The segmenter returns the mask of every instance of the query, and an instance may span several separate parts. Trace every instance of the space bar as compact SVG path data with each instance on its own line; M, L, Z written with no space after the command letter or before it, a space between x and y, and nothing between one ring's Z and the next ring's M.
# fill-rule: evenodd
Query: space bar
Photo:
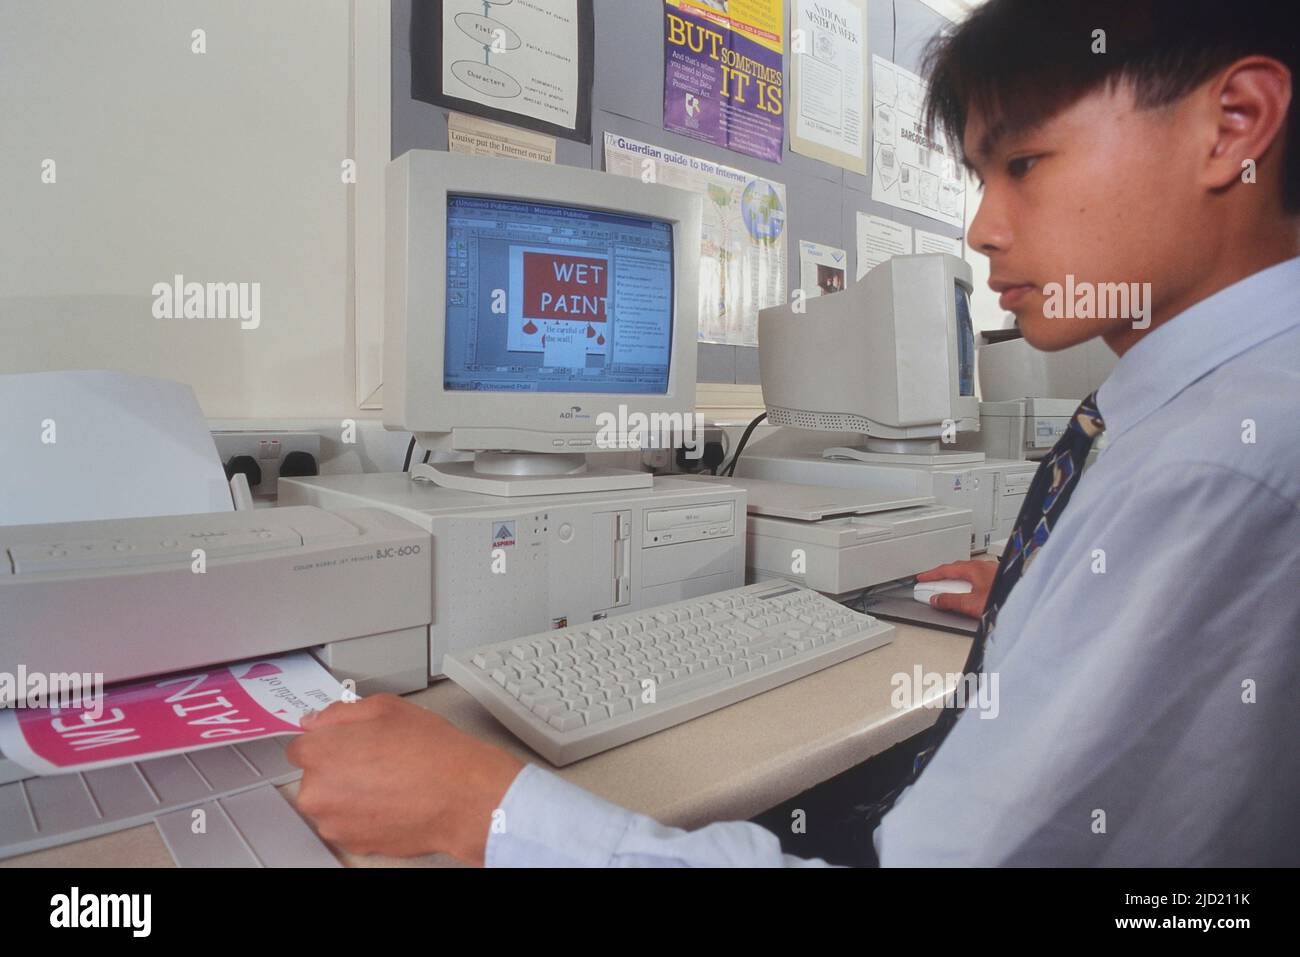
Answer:
M729 672L724 668L716 668L679 679L667 684L657 691L656 702L667 700L687 694L709 686L731 680Z

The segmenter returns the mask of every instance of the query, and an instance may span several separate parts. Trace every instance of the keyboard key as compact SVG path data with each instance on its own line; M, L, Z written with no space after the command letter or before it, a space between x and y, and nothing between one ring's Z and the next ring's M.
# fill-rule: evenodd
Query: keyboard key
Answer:
M548 719L548 723L553 727L560 731L567 731L582 727L584 726L585 722L583 717L580 713L572 711L565 711L551 715Z
M551 716L568 712L568 707L561 699L549 699L535 702L531 709L541 720L549 722Z
M553 689L547 688L542 688L537 690L532 690L525 693L521 693L519 697L520 704L525 707L530 709L534 709L536 705L545 701L553 701L558 702L560 699L559 693Z

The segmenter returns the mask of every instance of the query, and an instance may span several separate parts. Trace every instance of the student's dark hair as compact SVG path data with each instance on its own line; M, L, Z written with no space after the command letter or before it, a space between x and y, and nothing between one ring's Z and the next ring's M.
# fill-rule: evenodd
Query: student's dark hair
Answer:
M925 50L923 72L931 84L924 114L927 127L942 129L959 150L970 108L988 117L995 136L1030 130L1102 86L1131 83L1139 106L1158 107L1175 102L1231 62L1248 55L1265 55L1281 61L1292 73L1292 95L1283 142L1283 205L1288 212L1300 212L1300 2L1296 0L989 0L950 32L936 37ZM1105 52L1093 52L1100 30L1104 31Z

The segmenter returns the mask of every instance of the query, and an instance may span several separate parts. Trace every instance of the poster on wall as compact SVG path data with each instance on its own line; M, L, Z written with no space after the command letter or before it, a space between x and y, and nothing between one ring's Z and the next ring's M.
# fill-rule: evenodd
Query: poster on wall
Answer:
M411 33L411 97L428 103L584 143L591 143L591 94L594 70L594 31L593 0L412 0Z
M451 111L448 116L448 152L482 156L496 156L551 164L555 162L556 138Z
M782 59L784 41L783 0L664 0L664 129L776 163L781 162L784 124L784 81Z
M844 250L804 240L799 241L800 256L800 287L808 298L831 294L841 291L845 288L847 258Z
M758 310L782 303L786 293L787 260L785 231L787 214L785 186L737 169L607 132L605 136L605 167L609 173L645 179L652 176L653 181L703 195L703 230L699 268L699 315L698 338L703 342L756 346Z
M919 254L926 253L943 253L962 258L962 240L941 235L917 229L915 233L915 252Z
M856 240L857 262L856 280L860 280L873 268L895 255L907 255L913 253L913 231L912 227L881 217L859 211L856 215Z
M790 150L860 174L866 175L866 128L864 113L866 61L866 0L792 0L792 42Z
M877 55L873 55L871 85L873 145L872 182L871 199L960 227L964 226L965 200L965 180L953 151L939 132L932 137L926 134L921 116L926 95L926 85L920 77Z

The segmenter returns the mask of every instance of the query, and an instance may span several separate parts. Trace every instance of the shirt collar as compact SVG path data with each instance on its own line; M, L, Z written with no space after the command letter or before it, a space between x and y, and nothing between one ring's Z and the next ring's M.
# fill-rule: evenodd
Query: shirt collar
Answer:
M1259 271L1207 297L1151 331L1121 356L1098 392L1097 403L1109 443L1175 397L1182 390L1233 357L1300 323L1300 256Z

